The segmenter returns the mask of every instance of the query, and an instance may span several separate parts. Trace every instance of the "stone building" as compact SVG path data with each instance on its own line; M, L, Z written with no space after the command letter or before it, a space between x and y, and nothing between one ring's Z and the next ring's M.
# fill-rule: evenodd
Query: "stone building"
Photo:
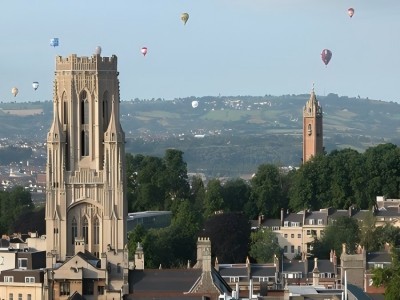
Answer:
M127 279L126 221L127 209L125 187L125 136L120 124L119 111L119 85L116 56L102 57L98 54L88 57L79 57L74 54L67 57L57 57L54 85L54 112L53 121L47 136L46 197L46 265L48 269L46 288L54 299L65 299L74 294L79 294L88 299L108 299L117 298L128 292ZM99 295L85 285L89 281L103 284Z

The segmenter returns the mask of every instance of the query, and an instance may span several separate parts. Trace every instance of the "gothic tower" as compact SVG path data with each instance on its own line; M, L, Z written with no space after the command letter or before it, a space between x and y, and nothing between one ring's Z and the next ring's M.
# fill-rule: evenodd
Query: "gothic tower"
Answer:
M304 107L303 112L303 158L302 160L304 164L307 161L313 156L323 153L323 125L322 120L323 116L322 112L322 108L316 98L316 96L313 88L309 99Z
M46 172L47 176L46 197L46 236L47 252L54 257L47 261L47 267L51 267L54 260L63 262L75 254L75 246L88 251L99 258L110 249L115 253L123 251L126 241L126 222L127 208L125 192L125 152L124 147L125 137L119 121L119 85L116 56L102 57L97 54L90 57L78 57L74 54L64 58L59 55L56 59L56 67L54 85L54 113L53 122L47 136L47 161Z

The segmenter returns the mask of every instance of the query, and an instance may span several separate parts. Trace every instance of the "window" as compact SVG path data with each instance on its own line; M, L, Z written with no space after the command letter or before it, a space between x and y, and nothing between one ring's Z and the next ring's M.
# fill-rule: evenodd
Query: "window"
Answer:
M100 225L99 220L97 217L94 222L94 244L97 245L99 244L99 231Z
M74 244L75 242L75 238L76 238L78 234L77 227L77 222L75 218L75 216L72 221L72 226L71 224L72 229L71 236L72 240L71 238L71 244Z
M9 300L13 300L13 293L9 293Z
M25 277L25 283L35 283L35 277Z
M291 253L294 253L295 251L295 247L293 244L291 247Z
M99 286L97 287L98 289L98 295L104 295L104 286Z
M307 235L311 235L311 230L307 230L307 234L306 232Z
M311 230L311 234L312 236L316 236L317 235L317 231L315 230Z
M27 300L32 300L31 294L27 294Z
M276 231L280 230L280 227L278 226L272 226L272 231Z
M14 282L14 276L4 276L4 282Z
M318 225L323 225L323 220L322 219L318 219Z
M80 94L81 110L81 124L89 124L89 104L86 91L82 91L81 96Z
M68 282L60 282L60 296L70 295L70 283Z
M291 222L291 227L299 227L300 225L300 223L298 222Z
M291 234L291 238L294 238L294 234Z
M81 133L81 155L84 156L88 156L89 154L89 134L87 130L82 130Z
M18 295L18 300L22 300L22 294L20 292Z
M374 266L374 268L383 268L383 266L384 268L383 263L375 263Z
M284 227L289 227L289 222L287 221L284 222Z
M301 234L298 234L298 238L301 238Z
M239 277L231 277L229 278L230 282L239 282Z
M88 221L86 217L84 217L83 220L82 232L85 244L89 243L88 242Z
M311 128L311 124L308 124L308 130L307 131L308 135L311 135L312 132ZM310 110L311 110L311 109L310 108Z
M18 268L21 269L27 269L28 259L26 258L18 258Z
M309 225L314 225L314 219L309 219Z
M92 279L84 279L83 282L83 295L93 295L94 293L94 283Z
M287 238L288 236L288 234L284 234L284 238Z
M288 251L287 252L288 248L287 246L284 246L284 253L285 253L289 252Z
M297 249L297 253L300 254L301 252L301 246L298 246Z

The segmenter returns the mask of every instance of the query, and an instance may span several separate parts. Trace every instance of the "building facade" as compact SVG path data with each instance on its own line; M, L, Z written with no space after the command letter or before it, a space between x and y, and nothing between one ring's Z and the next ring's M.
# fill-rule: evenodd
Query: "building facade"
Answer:
M322 108L316 98L316 96L313 88L309 99L304 107L303 112L303 156L302 161L304 163L310 159L318 154L322 154L324 150L323 147L323 117Z
M57 269L79 253L89 253L101 261L99 269L108 269L104 294L106 298L107 291L121 292L123 283L123 272L112 274L111 270L121 268L125 265L126 241L126 221L127 209L125 189L125 136L120 124L119 115L119 85L116 56L102 57L98 54L88 57L79 57L74 54L65 58L57 56L54 86L54 113L53 122L47 136L46 197L46 267L54 270L48 280L56 279L62 280L57 273ZM68 296L74 293L73 289L54 296Z

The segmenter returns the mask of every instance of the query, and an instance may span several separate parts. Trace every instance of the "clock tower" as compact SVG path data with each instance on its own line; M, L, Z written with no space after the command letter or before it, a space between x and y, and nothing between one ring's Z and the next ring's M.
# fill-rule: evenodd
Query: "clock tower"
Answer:
M323 117L322 108L319 103L317 99L313 88L309 99L304 107L303 112L303 156L302 161L304 163L313 157L324 152L323 145Z

